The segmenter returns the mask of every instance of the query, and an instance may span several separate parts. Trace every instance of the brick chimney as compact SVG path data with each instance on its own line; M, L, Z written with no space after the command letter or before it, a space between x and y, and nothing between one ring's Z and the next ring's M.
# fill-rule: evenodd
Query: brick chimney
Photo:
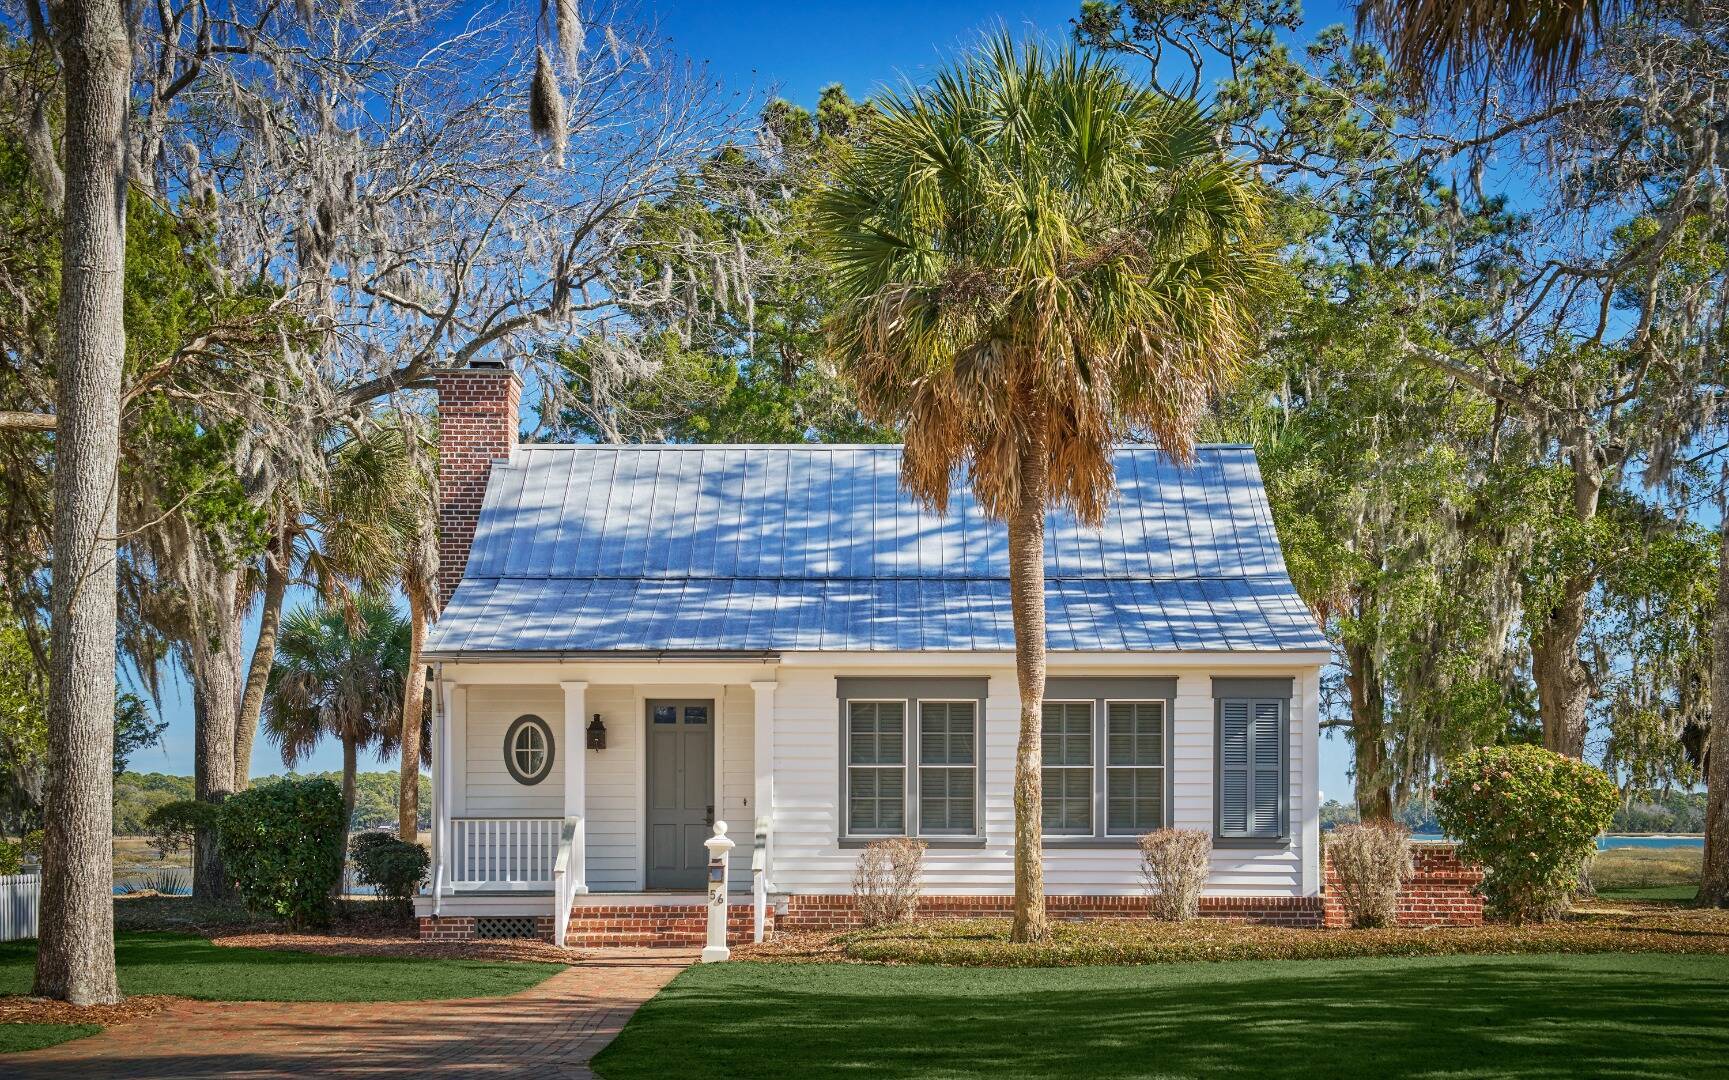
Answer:
M441 611L463 576L493 462L508 460L518 441L521 379L503 363L495 361L477 361L462 369L443 371L434 376L439 416L439 606Z

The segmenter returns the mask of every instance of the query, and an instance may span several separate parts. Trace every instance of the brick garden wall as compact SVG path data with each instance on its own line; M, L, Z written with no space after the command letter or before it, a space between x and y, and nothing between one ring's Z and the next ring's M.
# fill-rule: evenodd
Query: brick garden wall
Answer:
M508 458L517 442L522 381L506 367L470 368L441 372L435 376L439 416L439 605L443 606L461 580L472 543L492 462Z
M1480 926L1483 921L1483 900L1474 890L1482 879L1482 869L1462 863L1453 844L1413 844L1414 876L1400 892L1396 918L1399 926ZM1324 880L1325 926L1342 927L1347 925L1343 907L1338 898L1338 880L1330 861L1326 863Z

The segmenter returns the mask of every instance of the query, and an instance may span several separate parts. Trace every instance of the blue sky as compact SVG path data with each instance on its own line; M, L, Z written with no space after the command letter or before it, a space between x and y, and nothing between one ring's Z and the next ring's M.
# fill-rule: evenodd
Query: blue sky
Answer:
M921 81L960 50L1000 24L1019 34L1034 30L1053 38L1065 37L1081 0L1045 0L999 3L892 0L885 2L812 2L794 6L782 0L730 0L723 2L644 0L647 11L676 50L704 63L724 87L761 100L775 94L812 107L822 87L838 80L857 98L902 80ZM177 679L166 689L162 714L170 721L163 748L143 751L132 760L134 770L191 774L193 765L193 727L190 695ZM1322 742L1321 781L1326 796L1349 800L1349 754L1341 738L1326 738ZM254 776L283 770L274 747L259 739L253 758ZM340 768L340 748L327 742L301 768L307 772ZM1312 6L1312 28L1345 20L1342 6L1330 3ZM363 759L362 768L386 767Z

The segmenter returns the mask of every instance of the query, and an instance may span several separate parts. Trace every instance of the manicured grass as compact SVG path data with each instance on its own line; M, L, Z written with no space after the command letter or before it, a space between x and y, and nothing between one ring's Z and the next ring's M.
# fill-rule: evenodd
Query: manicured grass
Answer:
M1648 1078L1722 1076L1729 1049L1729 959L1721 956L1625 955L1373 959L1012 970L831 964L737 963L692 967L641 1009L594 1066L608 1080L651 1080L675 1071L682 1077L790 1076L911 1077L963 1080L1010 1077L1242 1077L1265 1078L1406 1076L1492 1078L1629 1077Z
M199 937L162 933L126 933L117 936L116 955L121 987L125 993L173 995L206 1000L309 1001L404 1001L506 995L534 986L563 968L558 964L388 957L352 957L221 947ZM28 994L33 976L35 941L0 944L0 994Z
M0 1024L0 1054L37 1050L93 1035L103 1030L100 1024L37 1024L33 1023L11 1024Z

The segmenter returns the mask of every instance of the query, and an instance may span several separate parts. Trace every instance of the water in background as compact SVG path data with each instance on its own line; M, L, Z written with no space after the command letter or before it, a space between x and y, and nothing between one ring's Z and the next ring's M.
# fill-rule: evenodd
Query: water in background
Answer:
M1597 843L1598 850L1606 850L1614 848L1703 848L1703 837L1686 835L1612 835L1599 836ZM1420 841L1444 841L1449 839L1440 834L1421 833L1413 835L1413 839Z

